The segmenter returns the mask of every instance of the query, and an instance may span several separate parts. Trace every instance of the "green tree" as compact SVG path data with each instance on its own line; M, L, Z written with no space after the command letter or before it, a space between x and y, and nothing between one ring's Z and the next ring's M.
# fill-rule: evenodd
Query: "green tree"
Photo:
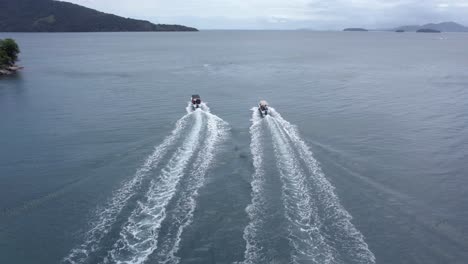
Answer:
M7 55L6 52L1 49L0 50L0 67L1 69L4 65L5 66L9 65L10 61L10 59Z
M0 40L0 65L12 65L17 61L20 51L19 47L15 41L16 40L10 39L3 39L5 40Z

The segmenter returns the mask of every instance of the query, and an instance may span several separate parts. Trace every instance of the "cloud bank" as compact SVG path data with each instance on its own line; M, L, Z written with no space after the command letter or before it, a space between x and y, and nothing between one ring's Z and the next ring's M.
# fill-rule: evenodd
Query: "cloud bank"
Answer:
M191 25L203 29L288 29L307 28L321 30L333 30L345 27L386 28L409 24L421 24L433 22L453 21L468 25L468 0L345 0L200 0L68 0L67 1L82 5L105 12L123 16L148 20L157 23L175 23Z

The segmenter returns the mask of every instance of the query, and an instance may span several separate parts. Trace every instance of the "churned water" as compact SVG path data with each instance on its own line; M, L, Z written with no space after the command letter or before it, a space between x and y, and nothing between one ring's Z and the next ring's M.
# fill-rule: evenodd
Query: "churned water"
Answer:
M468 263L468 51L468 34L429 34L378 32L239 31L206 31L197 33L140 33L0 34L0 38L14 37L22 49L20 64L26 68L17 76L0 79L0 263L344 263L424 264L439 263ZM254 107L260 99L267 99L272 107L268 116L261 118ZM195 112L186 104L193 93L199 93L205 103Z

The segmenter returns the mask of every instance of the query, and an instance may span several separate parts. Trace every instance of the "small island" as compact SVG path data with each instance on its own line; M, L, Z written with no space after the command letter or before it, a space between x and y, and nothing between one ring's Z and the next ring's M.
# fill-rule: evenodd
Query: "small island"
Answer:
M394 32L401 33L405 32L406 31L402 29L399 29Z
M422 28L424 29L420 29L415 32L419 33L441 33L441 31L433 29L432 29Z
M342 31L357 31L362 32L366 32L369 30L362 28L346 28Z
M15 64L18 59L18 55L20 51L18 46L16 42L12 39L7 39L1 40L0 38L0 76L6 75L10 75L14 74L19 70L22 68L16 65Z

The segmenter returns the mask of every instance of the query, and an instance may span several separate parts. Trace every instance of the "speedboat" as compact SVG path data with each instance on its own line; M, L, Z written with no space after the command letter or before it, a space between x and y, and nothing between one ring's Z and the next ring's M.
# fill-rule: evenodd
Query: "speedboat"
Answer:
M261 116L264 117L267 115L268 115L268 104L265 100L261 100L259 103L258 109L260 113Z
M195 94L196 95L192 95L191 100L193 110L194 110L200 107L201 101L201 99L199 95Z

